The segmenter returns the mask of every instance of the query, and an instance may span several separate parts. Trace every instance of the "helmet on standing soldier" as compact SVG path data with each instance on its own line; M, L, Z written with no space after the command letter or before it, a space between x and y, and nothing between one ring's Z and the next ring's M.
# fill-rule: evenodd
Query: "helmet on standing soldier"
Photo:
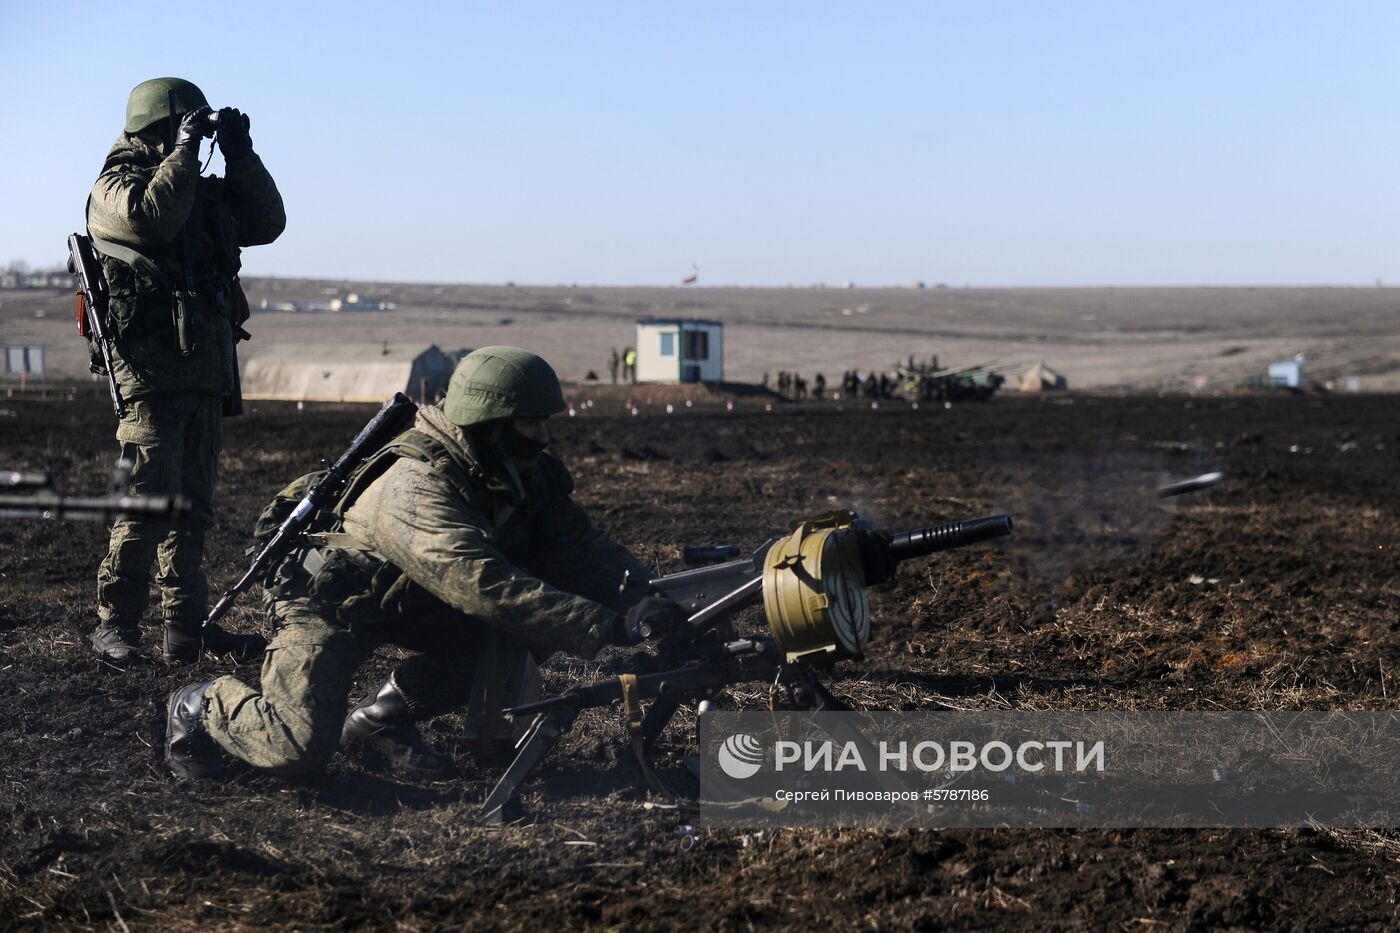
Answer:
M177 119L186 113L209 105L203 92L191 82L180 78L164 77L145 81L137 85L130 93L126 110L125 132L129 134L139 133L155 123L167 121L171 115L169 96L171 91L175 92L176 103L174 115Z

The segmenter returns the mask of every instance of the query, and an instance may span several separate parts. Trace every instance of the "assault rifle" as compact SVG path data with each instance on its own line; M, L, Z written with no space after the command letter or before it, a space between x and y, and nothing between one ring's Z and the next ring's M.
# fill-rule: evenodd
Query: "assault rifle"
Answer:
M769 683L793 708L813 711L849 709L819 681L818 668L837 660L861 657L870 633L866 587L890 578L899 562L1008 535L1014 530L1011 516L1003 514L901 531L871 531L848 512L833 512L800 523L791 534L770 539L747 557L651 579L653 590L677 602L690 612L691 637L683 649L684 660L670 669L627 673L570 689L557 696L505 709L503 713L513 723L528 723L515 746L515 757L481 807L482 821L500 825L520 785L584 710L621 702L632 750L649 784L661 794L667 792L647 762L648 750L685 701L709 699L729 685L748 682ZM729 621L739 610L762 604L771 634L735 638ZM871 579L871 567L889 567L884 578ZM871 560L871 549L883 551L884 560Z
M66 267L78 280L76 325L78 334L93 341L99 350L107 379L115 413L119 419L124 416L125 406L115 374L113 351L114 342L105 325L109 296L105 279L90 238L73 232L68 238L69 255ZM98 366L93 365L93 372L99 372Z
M256 556L246 573L216 603L203 624L206 628L223 616L237 596L280 564L285 557L302 544L302 537L321 508L334 502L343 491L351 474L363 461L409 427L417 411L415 403L402 393L395 393L358 434L347 449L312 487Z
M0 493L0 518L111 521L124 517L135 516L173 519L188 513L191 507L185 496L134 496L124 494L129 482L132 464L122 459L114 469L106 496L75 497L60 494L54 489L49 475L39 472L0 470L0 488L30 490L22 494Z

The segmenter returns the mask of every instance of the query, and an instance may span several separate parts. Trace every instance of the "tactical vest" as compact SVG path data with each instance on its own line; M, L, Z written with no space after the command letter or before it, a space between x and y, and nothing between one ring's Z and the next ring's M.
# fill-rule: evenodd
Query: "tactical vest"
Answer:
M158 330L173 331L177 324L175 292L186 288L180 238L157 247L146 246L139 252L126 245L94 237L109 292L108 323L117 339L137 339ZM249 307L238 280L242 254L237 244L236 222L228 205L226 181L219 178L200 178L196 198L188 223L192 288L203 298L206 311L224 317L240 328L248 319Z
M457 620L456 612L377 553L364 549L343 531L343 516L363 492L402 456L430 465L468 503L480 504L486 497L497 498L508 490L465 468L438 439L412 428L367 459L351 476L339 500L313 520L306 547L291 554L282 566L273 570L263 585L274 598L307 596L351 630L417 650L431 650L431 630L439 624ZM258 517L251 554L262 548L322 474L318 471L298 478L281 491ZM508 496L490 517L498 530L515 511L521 499ZM555 478L566 491L573 486L565 468L556 458L541 456L541 468L560 474Z

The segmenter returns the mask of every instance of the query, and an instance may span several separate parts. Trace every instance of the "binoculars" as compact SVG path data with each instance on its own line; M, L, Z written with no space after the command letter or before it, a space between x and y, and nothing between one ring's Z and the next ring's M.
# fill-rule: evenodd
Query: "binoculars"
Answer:
M221 119L219 110L211 110L201 121L201 127L206 137L212 137L220 129ZM246 115L241 115L246 128L248 124L248 119Z
M219 127L220 121L220 111L216 110L212 110L201 119L201 127L204 131L206 136L213 136Z

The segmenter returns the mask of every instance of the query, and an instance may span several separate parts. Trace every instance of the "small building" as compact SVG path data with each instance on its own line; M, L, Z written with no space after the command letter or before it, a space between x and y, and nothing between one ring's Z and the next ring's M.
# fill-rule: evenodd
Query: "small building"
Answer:
M1300 389L1303 384L1303 360L1300 355L1291 359L1277 362L1270 364L1268 368L1268 384L1273 387L1279 387L1293 389Z
M391 311L396 309L396 304L376 300L366 299L357 293L351 292L343 298L336 298L331 300L329 310L336 312L365 311Z
M401 392L420 402L431 403L445 393L456 362L435 345L422 349L406 349L379 342L324 347L317 352L303 347L273 347L245 360L242 366L242 387L245 398L343 402L384 402L396 392Z
M637 321L637 349L636 379L640 382L670 383L683 382L721 382L724 378L723 355L723 324L716 320L647 318Z
M44 347L36 345L6 345L5 350L5 375L25 379L44 376Z
M1021 376L1018 382L1019 391L1028 392L1054 391L1067 389L1067 381L1065 377L1051 368L1042 361L1034 365Z

